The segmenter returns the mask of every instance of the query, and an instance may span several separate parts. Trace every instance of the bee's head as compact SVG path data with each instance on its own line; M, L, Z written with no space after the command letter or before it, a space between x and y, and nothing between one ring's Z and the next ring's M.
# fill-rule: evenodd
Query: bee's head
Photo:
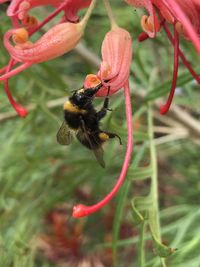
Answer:
M74 92L70 99L76 105L82 108L86 106L91 103L96 93L100 88L101 87L95 87L93 88L82 88Z

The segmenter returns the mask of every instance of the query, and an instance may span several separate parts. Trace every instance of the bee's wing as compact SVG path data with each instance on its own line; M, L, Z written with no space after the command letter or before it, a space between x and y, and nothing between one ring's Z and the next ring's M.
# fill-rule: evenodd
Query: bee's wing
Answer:
M90 139L90 137L85 126L85 124L83 120L81 121L82 125L82 130L83 134L90 145L91 149L93 152L99 164L104 168L105 168L105 163L103 157L103 150L101 146L100 145L97 149ZM91 136L91 133L90 134Z
M99 149L92 149L93 152L99 164L104 168L105 168L105 163L103 157L103 151L102 147L97 148Z
M57 133L57 140L59 144L64 145L69 145L71 142L73 138L72 132L70 130L66 122L64 121L61 126Z

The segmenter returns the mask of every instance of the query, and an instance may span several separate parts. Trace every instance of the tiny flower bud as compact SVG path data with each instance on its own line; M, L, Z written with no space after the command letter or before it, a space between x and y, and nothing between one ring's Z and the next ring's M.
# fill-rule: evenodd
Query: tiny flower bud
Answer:
M12 39L15 44L22 44L26 42L27 42L29 35L28 36L28 31L24 28L20 28L15 30L13 36L12 34Z
M176 22L175 26L178 33L182 35L184 35L184 29L183 25L179 22Z
M22 21L22 24L27 27L31 27L39 25L38 24L38 23L37 19L33 16L27 15L26 18L25 17Z
M160 30L160 24L157 22L158 23L154 23L153 18L154 17L150 16L143 15L141 19L141 26L144 31L148 33L148 32L152 32L153 33L154 31L157 32Z

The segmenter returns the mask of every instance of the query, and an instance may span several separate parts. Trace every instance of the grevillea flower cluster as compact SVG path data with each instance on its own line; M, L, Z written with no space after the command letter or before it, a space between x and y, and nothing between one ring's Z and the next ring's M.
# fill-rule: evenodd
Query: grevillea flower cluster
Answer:
M0 82L2 81L7 95L10 102L18 114L22 117L27 116L27 110L15 101L10 93L8 81L9 79L35 64L51 60L61 56L74 48L84 35L84 31L91 14L96 4L96 0L44 0L40 1L36 0L11 0L13 1L0 0L0 4L10 2L7 11L7 16L11 19L12 28L4 34L3 43L8 52L10 59L7 65L0 70ZM114 197L125 179L129 164L133 145L132 116L129 81L130 65L132 61L132 40L129 32L118 26L113 16L108 0L104 0L105 5L111 24L111 29L106 34L102 44L101 55L102 53L102 61L97 73L87 75L84 82L84 87L89 88L101 83L102 87L95 96L100 97L106 97L109 88L110 96L120 90L123 90L125 99L127 128L127 147L122 169L116 184L109 194L102 200L98 203L92 206L85 206L81 204L74 206L73 212L73 216L77 218L91 214L100 209ZM174 48L174 68L170 93L167 102L160 109L162 115L169 110L175 90L178 71L179 57L196 81L200 84L200 77L192 67L179 47L179 35L188 41L192 42L198 54L200 54L200 4L199 0L124 0L127 4L131 5L135 8L145 8L149 14L141 16L141 23L142 31L137 40L141 42L149 38L155 38L158 32L163 29ZM34 43L30 41L31 36L61 12L64 13L59 23L53 26ZM30 10L39 6L46 6L48 5L54 7L54 11L41 21L30 15ZM82 9L87 9L83 18L78 17L78 12ZM172 25L173 29L173 35L172 33L168 25Z
M11 1L6 14L11 18L13 28L5 33L3 39L4 45L10 56L10 60L7 66L0 70L1 75L0 80L4 82L4 87L10 102L19 115L23 117L27 115L27 110L17 103L14 100L10 92L8 84L8 79L33 65L50 60L63 55L75 47L83 35L85 27L90 16L92 10L96 1L80 0L75 2L71 0L61 1L33 1L35 0L23 1ZM64 16L59 24L55 25L33 44L29 38L36 32L40 30L43 26L62 11L64 11ZM55 10L45 18L42 22L38 22L36 18L30 17L28 13L30 9L42 5L50 5L55 6ZM77 14L78 10L89 6L89 7L85 16L80 22ZM21 64L15 68L13 67L17 64Z

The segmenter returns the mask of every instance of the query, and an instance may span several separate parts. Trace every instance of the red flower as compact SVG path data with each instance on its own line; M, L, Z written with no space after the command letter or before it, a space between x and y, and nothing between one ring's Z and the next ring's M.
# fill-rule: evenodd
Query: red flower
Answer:
M11 59L8 65L0 70L0 72L4 75L0 76L0 81L3 81L5 90L10 102L19 115L23 117L28 113L25 108L15 102L9 90L8 79L34 64L46 61L60 56L74 48L81 38L83 34L87 21L91 14L96 0L81 0L75 1L69 0L57 1L53 0L49 1L45 0L41 1L25 0L24 1L18 0L13 0L8 9L7 13L12 19L13 24L16 28L9 30L4 36L4 44L10 55ZM78 23L65 22L56 25L52 28L37 41L34 44L29 41L29 37L43 26L54 17L62 10L66 11L64 21L67 21L68 17L76 16L76 22L77 20L77 13L79 9L87 7L92 2L84 18ZM37 25L26 26L28 28L18 28L19 23L18 20L22 20L27 19L28 11L35 6L46 5L50 4L58 8L48 16L44 21ZM15 44L14 47L10 42L10 37L12 37ZM21 65L14 69L12 69L15 64L22 63Z
M179 47L179 33L186 39L192 42L196 49L200 55L200 41L199 37L200 33L200 2L197 0L124 0L128 3L136 7L145 7L148 11L150 15L149 17L145 15L141 19L141 25L144 31L139 37L139 41L143 41L149 37L151 38L155 37L157 32L158 32L162 26L174 47L174 67L173 78L169 97L165 105L161 106L160 110L161 114L165 114L169 110L174 94L176 86L176 82L178 73L178 59L180 56L183 62L197 82L200 83L200 77L193 69L187 60L182 52ZM172 35L166 23L166 22L172 24L174 28L174 38ZM156 14L156 9L158 12L158 17Z

